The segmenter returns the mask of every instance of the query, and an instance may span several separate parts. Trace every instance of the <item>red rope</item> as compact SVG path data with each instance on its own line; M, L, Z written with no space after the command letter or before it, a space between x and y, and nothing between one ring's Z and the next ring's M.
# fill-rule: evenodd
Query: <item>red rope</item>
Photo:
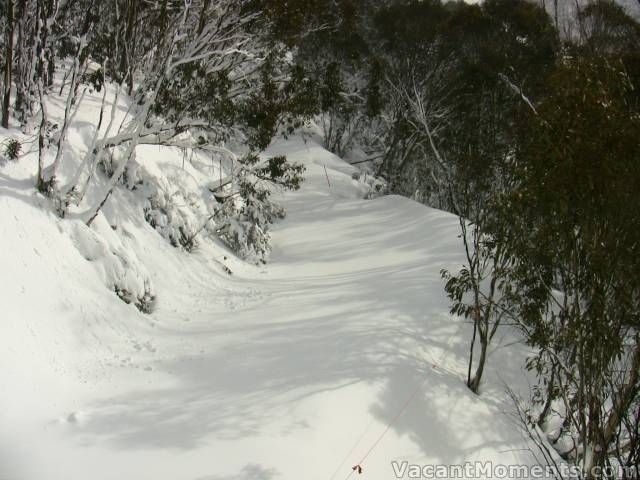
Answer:
M345 463L351 456L362 441L367 433L368 433L371 427L375 421L375 418L372 418L367 426L349 452L343 459L339 466L336 469L329 479L329 480L333 480Z
M401 409L387 426L382 433L366 453L358 464L361 465L380 442L399 418L404 414L408 407L416 397L419 392L423 389L427 381L426 376L422 383L416 388L411 396L410 396Z
M344 480L348 480L356 470L360 475L363 470L362 465L366 459L380 442L396 422L404 413L416 397L419 392L423 389L427 382L428 378L426 376L420 385L419 384L412 394L407 400L401 409L391 421L387 425L385 429L372 445L362 458L358 464L354 465ZM437 369L446 355L449 353L449 348L443 351L439 362L432 361L431 366L432 370ZM361 441L369 427L367 428L352 450L353 451ZM457 333L459 328L453 333L452 333L447 342L447 347L456 332ZM337 470L339 470L344 463L344 459L343 462ZM335 476L336 471L332 477Z
M420 391L426 386L427 380L426 376L422 383L416 388L412 394L406 401L403 406L393 419L387 425L384 431L379 436L362 458L351 470L344 480L348 480L351 476L357 470L359 474L362 473L362 465L366 459L372 452L396 422L404 413ZM438 368L434 362L432 369Z

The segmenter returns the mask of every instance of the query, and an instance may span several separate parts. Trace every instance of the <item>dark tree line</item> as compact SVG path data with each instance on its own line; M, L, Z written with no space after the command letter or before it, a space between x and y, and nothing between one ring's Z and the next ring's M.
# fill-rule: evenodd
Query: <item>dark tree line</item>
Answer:
M299 40L296 58L316 87L316 103L327 147L383 177L392 191L459 215L466 262L458 272L443 272L453 311L473 325L467 385L478 394L491 341L501 324L517 325L535 353L526 364L540 380L532 392L531 404L522 417L548 463L559 456L583 469L585 478L630 478L638 475L640 452L640 266L638 259L640 187L640 24L613 1L576 2L572 18L560 18L558 2L487 0L479 5L432 0L376 2L342 0L323 20L328 27Z

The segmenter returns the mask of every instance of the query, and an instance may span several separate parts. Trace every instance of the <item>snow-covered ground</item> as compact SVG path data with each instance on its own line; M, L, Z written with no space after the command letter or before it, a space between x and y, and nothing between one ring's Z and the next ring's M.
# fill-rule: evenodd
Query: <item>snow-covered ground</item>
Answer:
M123 193L112 198L107 212L89 231L78 220L58 218L34 190L35 156L0 166L0 480L292 480L296 479L341 480L352 474L351 466L363 460L363 480L394 479L392 460L421 464L462 464L482 459L504 464L530 464L533 460L509 413L512 409L501 383L522 384L522 348L511 346L513 336L503 333L491 355L482 396L473 396L464 385L470 326L450 316L439 269L455 267L462 257L456 217L396 196L364 200L365 186L351 177L353 168L309 140L277 141L266 154L284 154L308 167L302 190L281 196L289 215L273 229L273 252L269 265L255 268L229 256L222 247L206 241L192 254L174 248L151 227ZM153 313L146 315L122 301L104 285L109 276L102 258L114 254L126 266L137 265L150 277L157 299ZM161 160L178 168L181 156L163 156ZM144 162L161 161L148 150ZM231 277L222 270L222 263L233 270Z

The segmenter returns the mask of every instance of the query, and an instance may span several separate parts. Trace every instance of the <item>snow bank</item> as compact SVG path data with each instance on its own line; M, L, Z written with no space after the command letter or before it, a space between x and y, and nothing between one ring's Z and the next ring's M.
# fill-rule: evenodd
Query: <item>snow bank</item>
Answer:
M329 480L345 478L375 443L363 465L366 480L389 480L394 474L391 461L449 465L479 460L509 465L534 463L526 444L507 414L511 408L501 382L514 386L527 381L520 368L525 351L513 345L513 333L504 330L491 352L482 397L476 397L463 385L470 328L449 314L439 269L457 267L462 257L457 218L393 195L364 200L370 189L352 167L311 141L276 141L265 155L285 154L308 167L302 190L281 196L289 216L274 228L271 264L258 267L242 263L220 245L205 238L190 253L169 243L196 228L210 210L208 185L220 177L218 167L207 158L183 159L180 151L142 147L125 186L116 191L90 229L75 219L60 219L34 190L36 161L33 152L0 167L0 336L5 345L0 351L0 478L31 480L204 480L287 480L310 474ZM71 129L67 179L82 156L97 105L90 98ZM425 385L379 443L375 444L419 385ZM133 304L147 305L156 296L149 314L142 314Z
M150 275L146 268L137 257L135 250L127 243L126 231L124 236L118 236L113 229L107 222L104 216L99 216L89 228L83 223L78 221L70 222L70 235L79 251L86 260L95 264L98 274L105 285L127 303L133 303L141 312L149 313L152 309L155 293L151 284Z

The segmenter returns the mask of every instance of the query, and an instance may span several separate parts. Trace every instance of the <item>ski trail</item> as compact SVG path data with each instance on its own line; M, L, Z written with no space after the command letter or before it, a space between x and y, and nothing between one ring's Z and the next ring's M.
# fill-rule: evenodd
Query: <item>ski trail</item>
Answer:
M496 387L482 400L469 393L462 382L468 341L457 320L450 317L439 271L456 265L460 258L457 218L396 196L363 201L365 187L351 178L352 168L315 144L294 140L277 144L266 154L284 154L308 167L302 190L282 196L288 216L274 228L272 261L265 267L247 266L230 258L223 260L235 273L227 276L205 248L193 254L170 252L158 262L154 252L167 250L161 238L150 237L140 257L145 265L152 265L158 296L156 311L143 319L113 316L97 321L86 319L80 338L95 354L83 357L81 385L70 379L69 397L60 395L51 409L59 413L31 434L31 451L38 452L21 478L40 480L108 479L291 480L304 476L325 480L343 475L337 466L342 458L346 475L415 389L428 375L426 387L391 428L383 445L369 456L363 478L374 480L393 479L392 460L452 464L479 459L511 463L527 461L515 449L522 445L519 437L502 413L506 407ZM432 371L427 358L445 358L443 368Z

